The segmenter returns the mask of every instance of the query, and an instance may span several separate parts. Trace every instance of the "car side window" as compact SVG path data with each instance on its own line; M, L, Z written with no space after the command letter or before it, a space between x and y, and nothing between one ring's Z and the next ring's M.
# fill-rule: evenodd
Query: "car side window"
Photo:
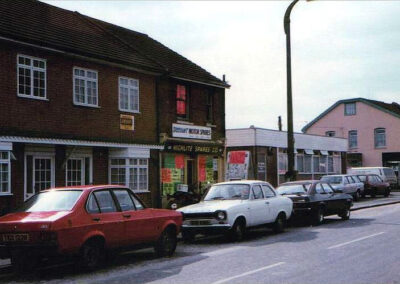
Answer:
M142 201L139 201L131 192L130 195L133 201L136 208L136 210L141 210L145 209L145 208L141 202Z
M322 184L321 184L323 188L326 193L331 194L333 193L333 191L329 184L325 183L324 183Z
M276 195L272 188L271 188L267 185L262 185L263 191L264 189L265 197L268 198L275 197Z
M114 201L110 192L111 191L105 190L101 190L103 191L95 191L94 194L98 203L98 204L100 207L100 213L104 213L117 212L117 209Z
M113 191L117 199L119 204L122 211L128 211L135 210L135 207L133 202L127 190L125 189L117 189Z
M100 213L100 210L98 204L94 195L92 194L90 194L90 195L87 202L87 209L88 213L94 214L96 213Z
M264 197L261 186L259 185L254 185L252 189L253 191L254 200L255 199L260 199L264 198Z
M383 182L382 178L378 176L375 176L376 180L379 182Z
M342 177L343 183L344 185L349 184L349 182L347 178L348 177L344 177L343 179Z
M316 193L320 194L324 194L325 193L321 184L319 183L317 183L315 189Z

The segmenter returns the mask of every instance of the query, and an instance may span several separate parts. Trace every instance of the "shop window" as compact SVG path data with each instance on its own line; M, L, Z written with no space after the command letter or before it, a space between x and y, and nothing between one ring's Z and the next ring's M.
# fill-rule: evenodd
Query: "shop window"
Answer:
M304 171L304 156L302 155L296 155L297 163L297 170L299 173L303 173Z
M374 140L375 148L379 148L387 146L386 145L386 135L385 128L376 128L374 131Z
M307 173L311 173L312 171L312 165L311 167L312 160L312 155L304 155L304 172Z
M18 63L18 96L37 99L46 99L46 60L23 55L18 55L17 59Z
M193 169L193 164L191 160L187 160L186 175L187 175L185 180L185 155L181 154L166 154L163 158L163 165L161 170L162 192L163 196L173 195L178 189L178 187L186 182L188 186L192 185L192 181L191 177Z
M285 174L287 172L288 168L288 158L286 153L280 153L278 154L279 164L278 162L279 170L279 174Z
M187 87L183 85L177 85L176 92L176 113L178 117L179 118L184 119L188 119L188 94Z
M10 194L11 192L11 188L10 184L11 180L11 169L10 156L10 152L8 151L0 151L0 195L3 194Z
M333 173L335 172L334 168L334 164L333 157L331 156L329 156L327 157L328 161L328 173Z
M148 159L126 158L110 159L110 180L111 184L115 184L124 185L135 191L148 191Z
M120 77L119 80L119 108L121 111L132 112L139 112L139 80L130 78Z
M98 107L98 76L97 71L80 68L73 68L74 92L73 100L75 105L92 106Z
M358 147L358 139L357 130L352 130L348 132L348 139L349 149L353 149Z

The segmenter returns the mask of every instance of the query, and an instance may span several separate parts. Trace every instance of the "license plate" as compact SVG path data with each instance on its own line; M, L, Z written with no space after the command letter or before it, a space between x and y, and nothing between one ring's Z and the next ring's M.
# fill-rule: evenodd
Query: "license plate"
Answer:
M210 221L208 220L198 220L194 221L191 221L191 225L210 225Z
M29 241L29 234L3 234L2 238L3 240L3 242L25 242Z

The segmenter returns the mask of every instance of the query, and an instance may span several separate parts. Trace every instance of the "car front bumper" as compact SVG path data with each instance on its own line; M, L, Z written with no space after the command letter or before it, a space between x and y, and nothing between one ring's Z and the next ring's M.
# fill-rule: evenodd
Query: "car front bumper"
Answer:
M227 224L214 224L212 225L182 225L181 229L182 233L201 234L205 234L209 235L216 234L223 234L227 232L231 229L231 225Z

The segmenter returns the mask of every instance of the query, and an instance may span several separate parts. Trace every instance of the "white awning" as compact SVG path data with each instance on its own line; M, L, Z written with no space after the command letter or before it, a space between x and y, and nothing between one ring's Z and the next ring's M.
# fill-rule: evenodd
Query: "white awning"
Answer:
M121 148L115 149L110 149L109 152L109 157L112 158L141 158L146 159L150 158L150 149L146 149L134 147L131 147L122 149Z
M320 150L321 155L327 155L325 156L329 155L328 151L324 150Z
M12 149L12 143L1 142L0 140L0 150L5 151L11 151Z
M312 155L314 154L314 151L310 149L306 149L304 150L305 154Z
M20 136L0 136L0 146L8 143L9 144L14 142L21 143L41 144L60 145L80 146L89 147L98 147L121 148L129 148L131 147L143 149L156 149L160 150L164 149L164 145L144 144L125 143L107 142L96 141L78 140L67 139L45 138L19 137Z

